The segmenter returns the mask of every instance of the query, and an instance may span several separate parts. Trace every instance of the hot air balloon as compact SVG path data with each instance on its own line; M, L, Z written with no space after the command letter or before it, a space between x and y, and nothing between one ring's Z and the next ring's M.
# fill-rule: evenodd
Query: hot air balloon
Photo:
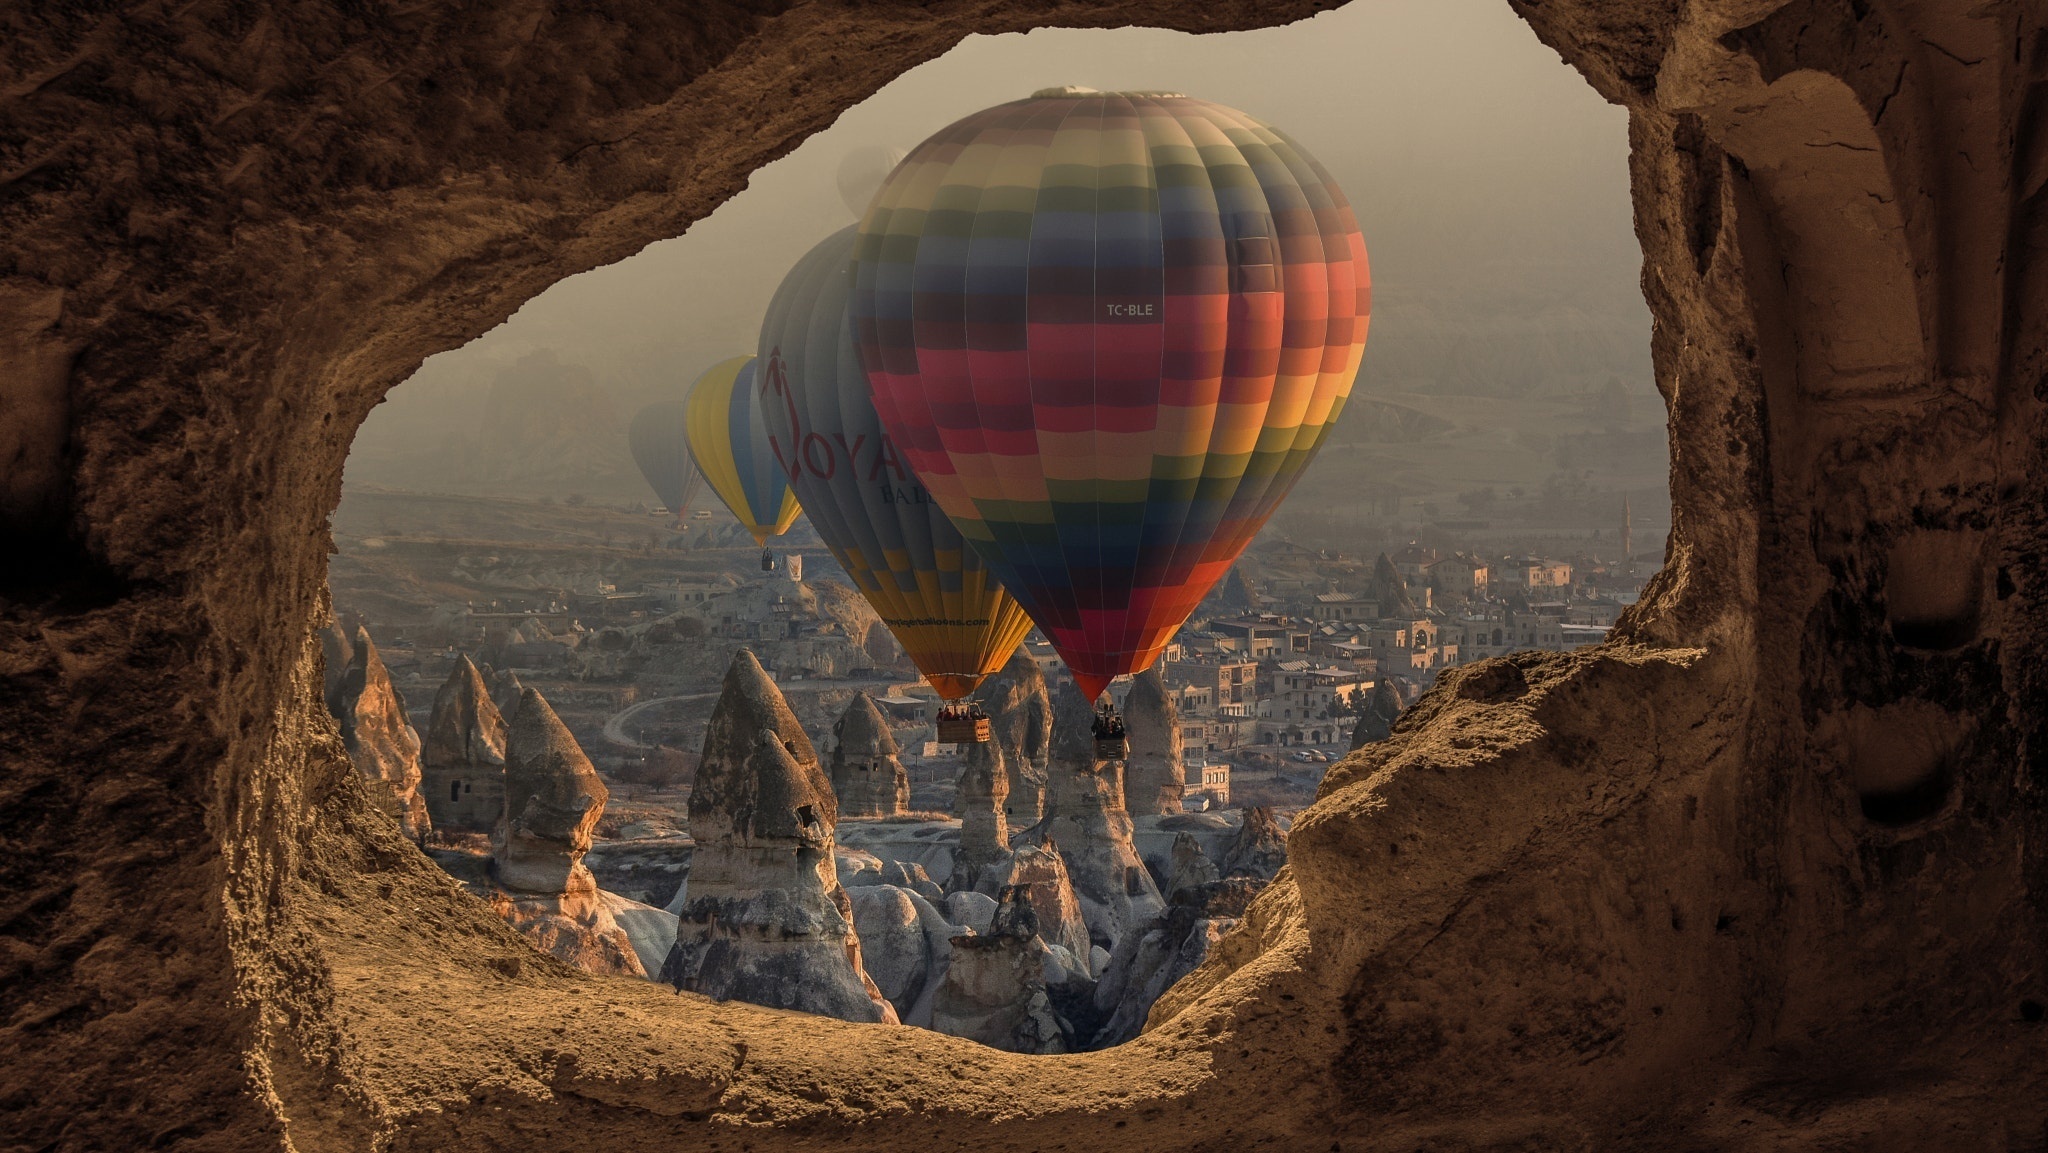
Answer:
M1361 360L1371 299L1365 249L1349 206L1329 175L1286 135L1240 111L1176 94L1052 89L971 115L924 141L890 177L862 222L855 252L855 339L883 424L935 499L1054 644L1085 693L1095 697L1115 676L1148 667L1289 491L1340 414Z
M725 360L711 367L693 383L687 402L687 437L689 448L705 478L742 525L765 547L767 540L788 530L801 508L767 440L753 355Z
M647 406L636 414L629 427L629 445L636 464L657 496L678 522L687 516L690 503L699 487L701 476L687 446L685 405L663 402Z
M771 445L813 527L931 685L948 701L963 698L1007 660L1031 627L1031 620L1000 586L911 472L880 425L853 343L847 304L851 289L849 262L857 229L850 226L815 246L787 275L770 304L761 332L758 359L764 415Z
M846 206L856 219L863 216L874 194L883 184L890 173L906 156L901 150L876 145L853 148L842 158L835 175L837 190Z

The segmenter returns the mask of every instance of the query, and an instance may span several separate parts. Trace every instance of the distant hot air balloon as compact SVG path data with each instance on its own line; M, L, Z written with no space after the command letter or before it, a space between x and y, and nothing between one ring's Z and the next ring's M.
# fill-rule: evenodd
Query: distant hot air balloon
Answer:
M968 696L984 677L1000 669L1032 626L1029 617L1003 590L909 469L882 428L855 351L846 305L852 288L849 265L856 229L850 226L814 247L787 275L771 302L761 331L758 361L769 441L813 527L932 686L948 701Z
M836 172L836 184L843 201L856 219L863 216L873 196L896 166L904 160L905 154L902 150L875 145L856 147L843 157Z
M676 520L680 521L687 516L690 503L699 487L701 476L689 451L686 430L687 413L684 404L664 402L647 406L636 414L629 427L629 445L636 464L651 487Z
M759 390L755 384L755 357L745 356L722 361L705 372L692 386L687 401L687 436L689 447L703 475L741 524L762 544L789 529L801 508L767 440Z
M883 423L937 501L1047 635L1090 697L1117 675L1148 667L1289 491L1339 415L1363 354L1370 300L1366 253L1351 210L1329 175L1287 136L1240 111L1176 94L1053 89L967 117L918 146L877 195L856 241L855 338Z

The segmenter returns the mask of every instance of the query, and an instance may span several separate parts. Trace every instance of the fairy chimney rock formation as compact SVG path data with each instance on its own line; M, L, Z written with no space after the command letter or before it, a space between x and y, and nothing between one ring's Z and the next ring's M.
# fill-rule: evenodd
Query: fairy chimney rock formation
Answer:
M506 669L486 669L484 676L490 698L508 723L513 720L525 690L522 683L514 670Z
M996 1048L1021 1053L1064 1053L1076 1048L1072 1027L1056 1012L1046 987L1045 960L1046 948L1028 892L1018 888L1004 888L987 934L953 937L949 968L933 999L931 1028Z
M504 808L507 728L504 717L489 695L483 676L465 654L436 694L422 756L422 792L435 827L443 831L492 832Z
M1043 673L1024 647L1020 646L1000 671L983 683L979 694L991 718L992 740L1001 747L1002 763L1008 779L1004 811L1010 828L1030 827L1042 818L1045 810L1053 709Z
M1180 743L1180 721L1177 704L1156 665L1135 675L1123 708L1130 748L1124 771L1124 798L1127 812L1134 816L1171 814L1183 811L1184 769Z
M596 889L596 883L582 861L608 798L608 790L575 739L537 690L525 690L505 744L505 803L493 846L496 880L509 890L550 894Z
M899 749L884 716L867 693L858 691L832 729L835 738L830 777L840 817L880 817L897 815L908 810L910 786L907 772L898 757Z
M359 627L351 641L333 627L323 634L323 648L329 661L327 703L337 722L350 759L369 786L377 805L396 818L410 838L422 841L431 829L431 818L419 792L422 776L420 762L421 740L367 630ZM337 676L333 662L339 657L346 661Z
M1036 828L1058 844L1095 943L1112 951L1123 934L1144 924L1164 906L1156 885L1133 845L1134 825L1124 805L1123 761L1096 759L1093 729L1094 709L1072 684L1063 685L1056 696L1047 813Z
M1063 854L1055 841L1047 839L1018 847L1008 860L986 873L981 891L994 897L1012 889L1027 895L1037 926L1036 932L1050 945L1063 946L1080 967L1085 968L1092 948L1089 930Z
M1414 616L1418 611L1405 581L1387 554L1383 553L1376 560L1370 588L1370 598L1376 602L1382 617Z
M1391 736L1393 723L1403 708L1392 680L1383 677L1378 681L1354 725L1350 745L1354 751L1370 743L1386 740Z
M833 852L837 807L831 786L799 722L752 652L742 649L734 655L708 726L688 810L695 848L675 942L660 977L682 991L864 1022L897 1021L896 1012L863 969L851 902L837 880Z
M1010 782L1000 742L994 740L966 744L955 792L956 815L961 819L960 841L948 887L954 890L975 889L986 870L1009 857L1009 827L1004 810L1009 796Z
M1220 879L1219 867L1205 853L1198 839L1191 832L1181 831L1176 833L1171 849L1168 878L1165 894L1169 904L1179 900L1182 892L1195 890Z
M1255 806L1245 810L1242 822L1236 834L1224 848L1220 868L1224 878L1249 877L1261 881L1271 880L1287 862L1287 832L1282 829L1267 806Z

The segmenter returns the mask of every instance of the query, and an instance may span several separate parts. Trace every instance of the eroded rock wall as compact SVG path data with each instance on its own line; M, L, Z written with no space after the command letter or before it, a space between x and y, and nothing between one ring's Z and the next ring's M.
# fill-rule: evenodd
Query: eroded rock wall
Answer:
M1540 36L1630 114L1631 169L1658 381L1671 411L1674 524L1666 568L1603 651L1490 662L1448 676L1383 739L1338 764L1289 837L1290 864L1122 1049L1054 1062L988 1053L957 1039L787 1018L582 976L528 948L376 816L320 699L325 518L356 425L423 357L473 339L552 282L680 233L808 131L961 36L1054 23L1224 30L1303 17L1312 3L547 4L0 7L0 765L4 765L0 1108L29 1148L501 1148L543 1127L622 1144L746 1138L762 1150L842 1136L932 1147L1174 1149L1203 1132L1240 1147L2001 1148L2037 1139L2043 1082L2042 793L2048 696L2048 433L2039 383L2048 367L2048 17L2035 6L1756 0L1511 0Z

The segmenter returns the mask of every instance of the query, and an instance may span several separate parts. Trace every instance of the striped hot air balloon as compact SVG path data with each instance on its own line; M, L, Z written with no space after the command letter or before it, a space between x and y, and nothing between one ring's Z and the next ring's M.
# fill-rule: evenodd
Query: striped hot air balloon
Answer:
M851 288L849 263L856 231L851 225L813 248L788 274L772 300L760 335L761 390L770 445L786 472L811 524L930 684L948 701L966 697L983 678L1001 668L1029 630L1032 621L998 583L912 473L882 428L854 348L847 304Z
M1117 675L1148 667L1289 491L1338 417L1356 374L1366 336L1370 294L1365 248L1347 201L1326 172L1286 135L1242 112L1177 94L1054 89L966 117L919 145L877 194L856 241L855 339L884 424L940 505L1045 632L1091 697Z
M728 359L713 366L693 383L687 402L687 436L689 449L706 481L760 545L788 530L801 508L768 442L756 380L756 361L752 355Z

